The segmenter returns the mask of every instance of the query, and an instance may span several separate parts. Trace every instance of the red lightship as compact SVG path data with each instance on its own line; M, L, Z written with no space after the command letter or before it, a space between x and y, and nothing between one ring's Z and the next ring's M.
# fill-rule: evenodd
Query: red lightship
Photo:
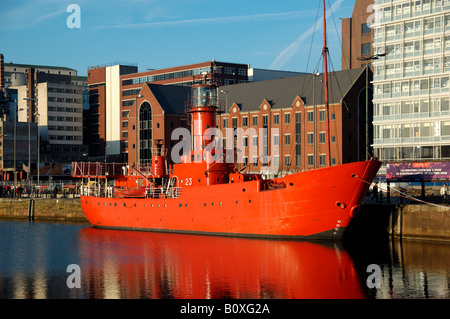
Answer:
M259 174L241 173L234 163L227 163L224 150L204 148L204 140L214 140L208 129L215 128L217 115L222 109L217 97L217 87L213 71L203 77L201 82L192 86L192 99L186 103L186 110L191 116L191 131L194 150L181 158L181 163L175 164L170 172L167 168L167 154L159 143L153 151L151 168L129 168L124 164L102 163L73 163L72 175L89 179L83 185L81 207L89 222L95 227L119 229L240 236L283 238L341 238L352 217L358 210L381 164L378 160L370 160L333 166L290 174L283 177L265 179ZM325 67L325 103L328 104L327 71ZM324 62L326 67L326 45L325 41L324 52Z

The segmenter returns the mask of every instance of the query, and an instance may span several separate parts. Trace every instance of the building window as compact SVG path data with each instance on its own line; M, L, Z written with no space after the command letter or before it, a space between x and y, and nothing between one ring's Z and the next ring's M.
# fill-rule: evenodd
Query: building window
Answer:
M122 106L124 107L131 106L133 105L135 101L133 100L126 100L122 101Z
M307 157L308 166L313 166L314 164L314 155L308 154Z
M257 168L258 164L258 157L257 156L253 156L253 166L256 166Z
M279 124L279 114L274 114L274 119L273 117L274 123L275 125Z
M139 152L140 155L139 160L145 163L151 160L152 154L151 155L152 141L152 111L151 106L148 102L144 102L141 106L139 112L139 143L140 147Z
M285 145L290 145L290 134L286 134L285 137Z
M279 146L279 135L274 135L274 146Z
M244 147L248 147L248 136L244 136L243 139L243 145Z
M263 127L267 127L268 123L268 116L267 115L263 115Z
M289 167L291 164L291 159L290 155L286 155L284 156L285 162L285 166Z
M321 122L325 121L326 117L326 111L324 110L320 110L319 113L319 121L321 121Z
M258 124L258 116L253 116L252 118L253 122L253 126L257 126Z
M326 155L322 154L320 156L320 166L325 166L326 164Z
M362 44L361 45L361 55L370 55L372 50L372 47L371 43L364 43Z
M238 75L241 76L247 76L247 69L239 68L238 71Z
M223 127L226 128L228 127L228 120L229 119L225 118L223 120Z
M248 117L243 117L243 126L246 127L248 126Z
M235 68L229 67L224 67L224 74L229 75L235 75Z
M314 133L307 133L307 136L308 144L313 144L314 142Z
M232 118L232 126L233 128L237 128L237 118Z
M285 124L289 124L290 122L290 113L285 113L285 118L284 116L285 122Z
M253 136L253 146L256 147L258 146L258 136Z
M320 144L324 144L326 139L326 133L324 132L319 132L319 142Z
M273 159L274 162L273 163L275 167L278 167L279 165L279 156L274 156Z
M314 112L312 111L308 111L307 114L307 121L309 122L313 122L314 120Z
M366 34L370 34L371 33L371 29L368 25L367 23L363 23L361 26L361 33L362 35Z

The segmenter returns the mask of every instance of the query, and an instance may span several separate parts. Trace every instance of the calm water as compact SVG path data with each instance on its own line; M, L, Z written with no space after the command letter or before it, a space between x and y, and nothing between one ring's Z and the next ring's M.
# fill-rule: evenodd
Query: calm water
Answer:
M415 298L450 298L450 245L446 244L405 241L389 241L348 246L338 242L313 243L309 242L245 239L204 236L105 230L94 229L85 224L78 224L0 220L0 299L25 298L51 299L58 298L96 298L100 299L123 298L181 298L185 299L222 298L251 299L268 298L296 299L303 298L362 298L366 299ZM73 264L80 266L80 288L69 288L66 281L73 272L67 272L67 267ZM369 264L377 265L381 271L379 288L368 288L367 281L372 272L366 272Z

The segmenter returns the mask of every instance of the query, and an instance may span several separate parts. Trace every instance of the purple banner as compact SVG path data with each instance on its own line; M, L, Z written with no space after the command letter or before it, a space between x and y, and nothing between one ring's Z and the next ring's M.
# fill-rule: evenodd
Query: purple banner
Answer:
M446 180L450 179L450 162L405 162L401 163L386 163L386 179L405 180Z

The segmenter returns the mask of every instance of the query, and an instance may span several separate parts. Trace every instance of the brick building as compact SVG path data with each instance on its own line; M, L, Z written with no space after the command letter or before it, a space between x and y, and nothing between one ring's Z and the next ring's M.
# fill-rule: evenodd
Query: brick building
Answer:
M148 83L144 83L134 101L134 105L129 109L123 112L120 130L122 139L121 151L123 155L123 159L130 164L138 163L143 164L151 163L152 149L156 147L156 140L162 140L162 146L170 154L175 142L171 140L172 131L180 127L189 128L185 111L185 102L189 99L191 88L182 86L162 85ZM169 165L172 161L169 155L168 159ZM136 129L137 127L139 132L136 136Z
M224 137L226 148L236 147L235 159L241 158L239 168L249 171L273 174L282 174L292 171L298 171L316 168L326 165L327 152L326 141L326 115L324 101L323 75L309 75L220 87L220 99L226 102L226 112L220 116L218 123ZM365 127L365 69L355 69L329 73L329 109L331 165L337 165L365 159L365 150L363 142L365 138L365 131L358 128ZM226 138L226 128L240 128L244 130L243 136L233 137L233 142ZM266 151L266 155L272 156L276 169L265 163L259 153L262 146ZM259 132L259 128L267 128L267 133L257 134L251 128ZM258 153L251 154L251 147L258 147Z

